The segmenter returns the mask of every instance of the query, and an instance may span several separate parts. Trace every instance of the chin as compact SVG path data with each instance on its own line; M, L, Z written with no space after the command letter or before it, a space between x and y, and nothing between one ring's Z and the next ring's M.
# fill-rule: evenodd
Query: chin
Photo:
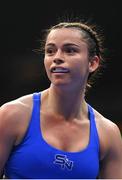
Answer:
M52 82L53 85L58 86L64 86L69 85L69 83L63 82Z
M55 80L51 81L51 85L52 83L53 85L59 87L57 86L61 87L68 86L72 83L71 82L62 80Z

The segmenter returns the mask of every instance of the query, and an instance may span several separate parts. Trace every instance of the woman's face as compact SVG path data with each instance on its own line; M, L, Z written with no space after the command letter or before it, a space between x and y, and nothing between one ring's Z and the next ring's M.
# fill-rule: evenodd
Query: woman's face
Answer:
M82 35L80 31L72 28L62 28L60 29L56 29L51 31L48 36L46 41L45 48L45 54L44 61L45 67L48 77L52 84L57 85L68 85L68 86L72 85L76 86L80 86L85 84L87 80L89 72L93 71L92 70L91 68L92 64L89 60L88 46L84 39L83 40Z

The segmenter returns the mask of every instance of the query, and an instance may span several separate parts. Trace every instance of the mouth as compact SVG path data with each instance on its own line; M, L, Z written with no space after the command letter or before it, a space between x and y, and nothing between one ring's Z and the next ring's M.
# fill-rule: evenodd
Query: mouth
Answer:
M54 73L69 73L69 69L62 67L53 67L52 69L51 67L51 72Z

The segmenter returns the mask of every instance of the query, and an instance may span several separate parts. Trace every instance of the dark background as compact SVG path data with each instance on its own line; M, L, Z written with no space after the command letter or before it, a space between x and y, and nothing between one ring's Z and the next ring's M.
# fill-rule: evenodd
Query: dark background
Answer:
M57 19L68 16L69 17L82 16L86 18L91 18L93 23L95 23L102 28L105 38L105 48L107 48L106 61L106 67L104 73L94 86L90 91L87 97L87 101L102 114L113 121L119 124L120 129L121 128L122 120L121 121L122 113L122 109L121 105L122 99L122 89L121 84L122 74L121 70L122 62L122 50L121 46L122 42L122 23L121 0L114 1L106 0L98 1L100 0L77 0L72 2L67 0L55 1L52 0L48 1L44 0L36 1L8 1L0 2L0 73L0 105L4 104L4 103L19 97L36 91L40 91L48 87L49 85L43 66L43 58L41 54L36 54L33 49L39 48L39 39L41 39L42 34L42 30L43 30L57 23Z

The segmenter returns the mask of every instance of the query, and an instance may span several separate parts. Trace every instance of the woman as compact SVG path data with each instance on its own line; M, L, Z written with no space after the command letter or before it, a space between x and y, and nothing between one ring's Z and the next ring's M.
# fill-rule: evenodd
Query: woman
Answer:
M89 105L85 100L85 92L90 79L100 68L102 61L102 49L101 42L96 32L89 26L82 23L69 22L67 23L60 23L50 29L47 34L45 44L45 53L44 62L46 71L51 84L49 88L40 93L36 93L19 98L2 106L0 112L0 172L3 172L7 178L60 178L65 179L69 178L80 179L111 178L122 178L122 142L120 132L117 126L112 122L104 117Z

